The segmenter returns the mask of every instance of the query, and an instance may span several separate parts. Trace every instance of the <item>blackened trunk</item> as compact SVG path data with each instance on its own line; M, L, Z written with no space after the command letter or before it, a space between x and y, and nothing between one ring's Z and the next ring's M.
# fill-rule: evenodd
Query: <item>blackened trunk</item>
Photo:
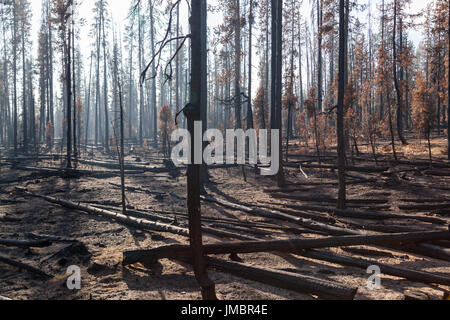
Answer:
M204 299L216 299L214 283L208 277L206 271L206 265L203 254L203 242L202 237L200 191L201 181L201 165L194 164L195 146L197 142L201 145L202 141L192 141L191 145L190 162L188 166L187 175L188 185L187 189L188 197L189 230L190 238L190 243L193 254L193 263L195 276L202 290L202 295ZM191 29L191 99L190 104L191 108L190 112L185 112L188 118L188 130L193 138L195 121L201 121L201 107L203 104L201 91L207 88L202 88L202 69L207 68L201 64L207 61L201 56L208 54L201 49L205 46L201 44L206 41L206 34L202 34L202 30L206 32L206 28L202 27L203 17L203 10L206 9L206 0L191 0L191 9L192 15L190 19Z
M339 69L338 98L337 121L338 151L338 172L339 184L338 205L338 209L345 209L346 205L346 192L345 169L345 148L344 125L344 107L345 85L346 56L345 52L347 37L346 39L345 6L345 0L340 0L339 38Z
M398 79L397 74L397 58L398 60L397 53L397 8L398 4L397 0L394 0L394 11L393 42L393 69L394 83L396 92L397 102L397 130L399 138L404 146L408 144L403 134L403 116L402 95L401 90Z

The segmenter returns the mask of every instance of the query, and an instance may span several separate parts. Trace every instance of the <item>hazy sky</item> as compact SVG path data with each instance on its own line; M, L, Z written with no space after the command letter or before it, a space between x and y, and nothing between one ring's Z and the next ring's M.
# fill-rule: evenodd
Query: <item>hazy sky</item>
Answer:
M81 0L81 5L78 11L78 15L82 16L87 21L87 25L80 31L80 45L84 58L87 59L90 55L90 46L92 41L87 35L93 20L93 16L92 9L96 0ZM108 1L113 20L119 27L122 31L127 23L128 14L131 4L136 2L136 0L105 0ZM35 56L37 52L37 37L39 28L41 21L41 0L31 0L33 16L32 32L33 50ZM410 11L416 13L425 8L427 4L432 2L432 0L412 0ZM180 20L185 31L187 29L188 19L187 6L185 1L182 1L181 14ZM378 16L377 4L381 3L381 0L361 0L358 2L367 4L371 1L372 5L372 13L374 17ZM421 29L415 31L411 31L410 38L417 45L421 38ZM217 25L221 20L220 16L210 16L208 21L209 25ZM303 13L310 13L310 0L303 0L304 6ZM364 21L368 11L361 14L360 19ZM216 0L209 0L208 4L214 4ZM146 4L147 0L141 0Z

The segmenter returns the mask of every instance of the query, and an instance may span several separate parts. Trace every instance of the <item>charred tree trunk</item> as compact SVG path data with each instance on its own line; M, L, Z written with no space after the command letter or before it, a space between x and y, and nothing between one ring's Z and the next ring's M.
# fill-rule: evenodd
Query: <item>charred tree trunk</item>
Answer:
M393 5L394 9L393 28L393 74L397 100L397 130L399 138L404 146L408 144L404 136L403 131L403 105L401 89L397 75L397 59L398 61L397 52L397 22L398 2L399 1L395 0Z
M279 130L279 161L280 167L277 176L277 182L279 187L283 187L285 184L285 180L283 167L282 140L282 60L282 7L283 3L282 0L271 0L272 16L272 66L271 103L271 130Z
M191 144L190 163L187 171L188 185L187 189L188 197L187 203L188 207L190 243L193 255L193 263L195 276L202 290L202 294L203 298L209 300L216 299L215 289L215 285L207 276L205 260L203 254L203 242L202 237L201 214L200 189L201 189L201 165L194 164L195 144L193 140ZM203 82L202 79L203 76L202 69L207 69L201 65L207 61L202 56L208 54L201 49L205 46L201 43L206 42L206 34L201 34L207 30L202 24L204 15L207 13L202 11L206 9L206 0L191 0L191 10L192 14L190 18L191 30L191 98L189 110L185 108L185 113L188 119L188 129L192 137L194 137L195 126L195 122L201 120L201 107L203 104L201 91L207 89L202 87ZM202 144L202 141L196 143Z
M345 209L346 205L346 192L345 169L345 147L344 124L344 107L345 85L346 54L345 53L346 44L347 38L346 40L345 5L345 0L340 0L339 38L339 72L338 97L337 120L338 153L338 167L339 189L338 201L337 205L338 209Z

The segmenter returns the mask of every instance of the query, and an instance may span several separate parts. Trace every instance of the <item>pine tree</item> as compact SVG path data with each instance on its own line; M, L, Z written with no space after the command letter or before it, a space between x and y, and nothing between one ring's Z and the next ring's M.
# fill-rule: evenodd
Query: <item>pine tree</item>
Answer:
M427 139L429 151L430 167L432 166L432 161L431 140L430 142L431 133L436 123L436 110L435 105L432 98L432 90L428 87L421 71L416 74L416 88L413 93L413 112L414 126L418 133Z

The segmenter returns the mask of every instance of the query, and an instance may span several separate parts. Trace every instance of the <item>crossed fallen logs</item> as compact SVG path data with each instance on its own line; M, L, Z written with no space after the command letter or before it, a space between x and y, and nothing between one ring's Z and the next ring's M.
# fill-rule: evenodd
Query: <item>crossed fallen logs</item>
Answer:
M383 264L373 261L328 253L315 249L361 245L378 246L416 252L421 249L424 255L432 256L447 260L449 255L448 249L433 245L437 242L450 240L450 231L414 232L383 234L370 234L334 226L327 225L319 222L278 212L273 210L266 210L228 202L203 195L202 200L255 215L293 222L308 228L321 231L335 236L316 239L297 239L262 241L243 234L220 231L214 228L203 228L204 232L230 239L245 240L241 242L228 242L204 245L203 250L205 260L209 267L242 278L297 292L305 293L327 299L353 299L358 289L329 280L325 280L288 271L256 267L209 257L207 255L227 254L231 255L266 252L287 253L364 269L371 265L378 265L384 274L392 275L416 282L450 285L450 277ZM119 213L65 200L34 194L22 188L15 188L26 196L35 197L68 208L105 217L133 227L163 232L168 232L184 236L189 236L188 230L182 227L159 222L150 221L150 219L161 221L160 215L139 212L141 218L123 215ZM165 258L173 259L185 263L192 263L192 251L189 245L171 245L148 250L130 251L124 252L123 265L131 265L139 262L148 265Z
M277 252L294 253L306 249L326 248L347 246L364 245L381 245L418 243L426 241L445 240L450 240L450 231L439 231L435 232L402 233L394 234L370 235L343 236L314 239L297 239L266 241L253 241L233 242L213 244L204 244L204 254L243 254L265 252ZM124 252L124 264L132 264L139 262L153 263L159 259L168 258L178 258L182 257L187 258L191 256L191 248L187 245L170 245L148 250L141 250Z
M312 249L362 245L370 245L409 244L425 241L446 240L450 239L450 231L433 232L401 233L397 234L342 236L317 239L299 239L268 241L253 241L206 244L203 248L205 255L214 254L229 254L234 255L238 254L267 252L290 253L314 259L365 269L372 265L380 266L382 273L399 277L418 282L446 285L450 285L450 277L393 266L368 260L343 256L315 250ZM214 258L206 257L209 267L246 279L263 283L288 290L316 295L320 298L333 299L353 299L357 292L357 288L350 288L335 282L284 271L265 268L258 268L242 264L228 262ZM183 262L191 263L191 247L177 244L146 250L127 251L123 253L123 266L131 265L139 262L149 266L161 259L173 259Z

